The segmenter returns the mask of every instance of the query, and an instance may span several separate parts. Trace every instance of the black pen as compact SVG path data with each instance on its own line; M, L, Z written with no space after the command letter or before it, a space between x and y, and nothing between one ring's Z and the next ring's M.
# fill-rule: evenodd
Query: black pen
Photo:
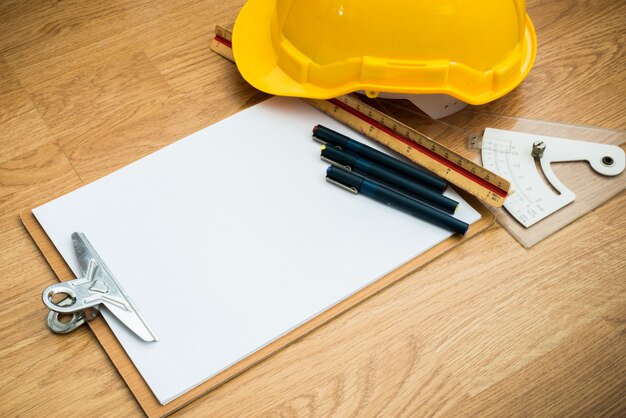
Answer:
M398 209L423 220L459 234L464 235L468 231L469 225L441 211L372 181L363 177L335 167L331 166L327 169L326 180L356 194L360 193L380 202Z
M359 174L363 174L375 181L380 182L406 194L414 198L425 202L449 213L455 213L459 203L416 181L395 171L374 162L370 161L351 152L330 146L323 145L321 151L321 158L326 161L341 168L349 169Z
M446 181L433 174L424 171L359 142L321 125L318 125L313 128L313 138L325 144L329 144L355 153L372 161L395 170L404 175L421 182L425 185L441 193L445 191L447 185Z

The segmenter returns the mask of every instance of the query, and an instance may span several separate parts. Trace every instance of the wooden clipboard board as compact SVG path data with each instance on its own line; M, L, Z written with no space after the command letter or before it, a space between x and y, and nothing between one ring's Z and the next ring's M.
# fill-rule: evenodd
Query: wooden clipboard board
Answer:
M464 237L453 236L428 250L410 261L305 323L196 387L165 405L161 405L153 394L103 318L99 316L88 324L144 411L149 417L160 417L170 414L222 384L232 379L318 328L336 317L421 268L428 263L484 231L494 224L495 216L473 197L461 192L463 198L481 214L481 219L472 224ZM74 275L30 210L25 210L20 216L23 224L60 281L73 279Z

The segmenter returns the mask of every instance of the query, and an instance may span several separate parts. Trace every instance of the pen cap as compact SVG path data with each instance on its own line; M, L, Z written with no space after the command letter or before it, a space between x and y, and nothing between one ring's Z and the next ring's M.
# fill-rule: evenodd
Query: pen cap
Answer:
M313 129L313 136L317 138L323 142L328 143L332 145L338 146L343 148L348 141L350 141L350 138L323 126L318 124Z
M327 160L332 161L340 165L345 166L353 167L357 159L356 155L350 152L344 151L340 149L333 146L323 146L321 149L321 156L326 158Z
M363 179L348 172L347 171L330 166L327 170L327 177L339 183L344 185L349 188L354 188L358 191L360 191L362 184L364 180Z

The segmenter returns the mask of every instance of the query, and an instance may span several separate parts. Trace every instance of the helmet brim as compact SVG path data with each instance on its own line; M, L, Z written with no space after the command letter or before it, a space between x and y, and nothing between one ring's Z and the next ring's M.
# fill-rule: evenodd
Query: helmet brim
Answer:
M487 103L507 94L521 83L531 69L536 57L536 37L534 28L530 18L526 14L524 35L520 51L522 58L518 73L515 78L497 90L491 90L479 95L467 94L460 89L450 85L435 87L398 87L374 84L365 84L357 80L353 83L324 87L296 80L280 68L277 53L272 38L271 22L275 14L275 2L259 0L248 0L240 12L233 30L233 51L236 64L241 74L246 81L259 90L276 95L322 99L326 99L361 90L380 92L412 94L444 94L452 96L466 103L477 105Z

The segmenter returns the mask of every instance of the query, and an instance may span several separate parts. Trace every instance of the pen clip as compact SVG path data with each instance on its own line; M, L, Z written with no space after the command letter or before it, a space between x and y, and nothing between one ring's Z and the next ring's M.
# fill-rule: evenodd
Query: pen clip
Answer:
M326 162L338 168L343 169L351 173L352 169L350 166L346 165L341 165L341 164L322 155L320 157L321 160Z
M358 190L354 187L350 187L336 180L331 178L327 175L326 177L326 181L335 185L356 195L358 194Z
M345 149L340 146L341 145L332 144L314 135L312 135L312 139L316 142L321 143L319 144L330 146L343 151Z
M314 141L324 145L328 145L328 142L325 141L318 137L313 134L312 137L312 138Z

